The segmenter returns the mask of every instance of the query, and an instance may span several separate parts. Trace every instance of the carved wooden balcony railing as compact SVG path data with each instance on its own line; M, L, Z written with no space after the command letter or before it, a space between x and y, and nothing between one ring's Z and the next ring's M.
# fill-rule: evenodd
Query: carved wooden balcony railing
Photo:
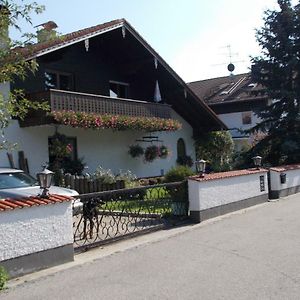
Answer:
M49 103L51 112L64 110L69 111L93 113L103 115L103 114L118 115L123 115L139 117L144 117L171 118L171 108L169 105L129 99L115 98L99 95L51 89L52 90L29 94L28 98L34 101L46 101Z

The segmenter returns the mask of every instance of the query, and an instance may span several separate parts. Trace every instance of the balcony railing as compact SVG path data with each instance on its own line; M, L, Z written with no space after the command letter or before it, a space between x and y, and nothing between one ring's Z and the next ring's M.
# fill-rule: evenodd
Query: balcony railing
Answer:
M102 115L104 114L133 116L138 117L146 117L171 118L171 107L166 104L160 104L136 100L119 98L115 98L99 95L51 89L48 91L30 94L27 98L37 101L48 101L50 104L51 111L60 111L64 110L69 111L93 113Z

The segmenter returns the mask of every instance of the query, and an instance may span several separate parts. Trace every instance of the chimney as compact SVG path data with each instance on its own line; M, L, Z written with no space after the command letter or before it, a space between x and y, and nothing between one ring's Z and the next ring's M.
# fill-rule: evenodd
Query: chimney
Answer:
M56 23L52 21L48 21L48 22L35 26L35 27L39 27L42 26L42 28L37 31L37 38L38 42L46 42L54 39L57 37L57 33L55 29L56 28L58 27Z
M9 46L10 41L9 36L9 17L10 13L8 8L6 6L2 5L0 5L0 49L7 49Z

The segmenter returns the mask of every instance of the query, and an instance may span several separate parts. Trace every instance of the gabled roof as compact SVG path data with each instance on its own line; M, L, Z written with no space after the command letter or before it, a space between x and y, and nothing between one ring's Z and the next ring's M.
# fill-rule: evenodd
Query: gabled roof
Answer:
M237 102L250 101L265 100L267 97L264 90L262 86L257 84L252 81L250 73L240 74L231 76L227 76L192 82L188 84L190 88L194 91L197 96L205 101L209 105L213 105L230 103Z
M226 125L222 122L212 110L200 99L197 96L194 92L178 75L162 58L139 34L125 19L119 19L91 27L87 28L63 35L53 40L47 42L39 43L21 49L21 51L27 60L33 59L82 41L102 34L120 28L131 33L158 62L161 65L168 71L179 84L189 99L194 103L195 111L201 109L205 111L207 115L207 123L214 123L213 130L227 129ZM195 120L196 124L199 120Z
M73 44L79 42L88 38L93 37L106 32L123 26L125 21L124 19L119 19L101 24L83 29L57 37L57 38L52 40L31 45L25 48L21 48L21 51L26 58L29 59L35 58L40 56Z

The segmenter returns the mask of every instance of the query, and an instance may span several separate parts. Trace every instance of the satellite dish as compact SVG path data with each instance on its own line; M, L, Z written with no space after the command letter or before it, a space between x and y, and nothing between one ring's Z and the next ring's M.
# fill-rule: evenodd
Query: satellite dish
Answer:
M234 64L230 63L231 64L228 64L227 68L229 72L233 72L235 68Z

